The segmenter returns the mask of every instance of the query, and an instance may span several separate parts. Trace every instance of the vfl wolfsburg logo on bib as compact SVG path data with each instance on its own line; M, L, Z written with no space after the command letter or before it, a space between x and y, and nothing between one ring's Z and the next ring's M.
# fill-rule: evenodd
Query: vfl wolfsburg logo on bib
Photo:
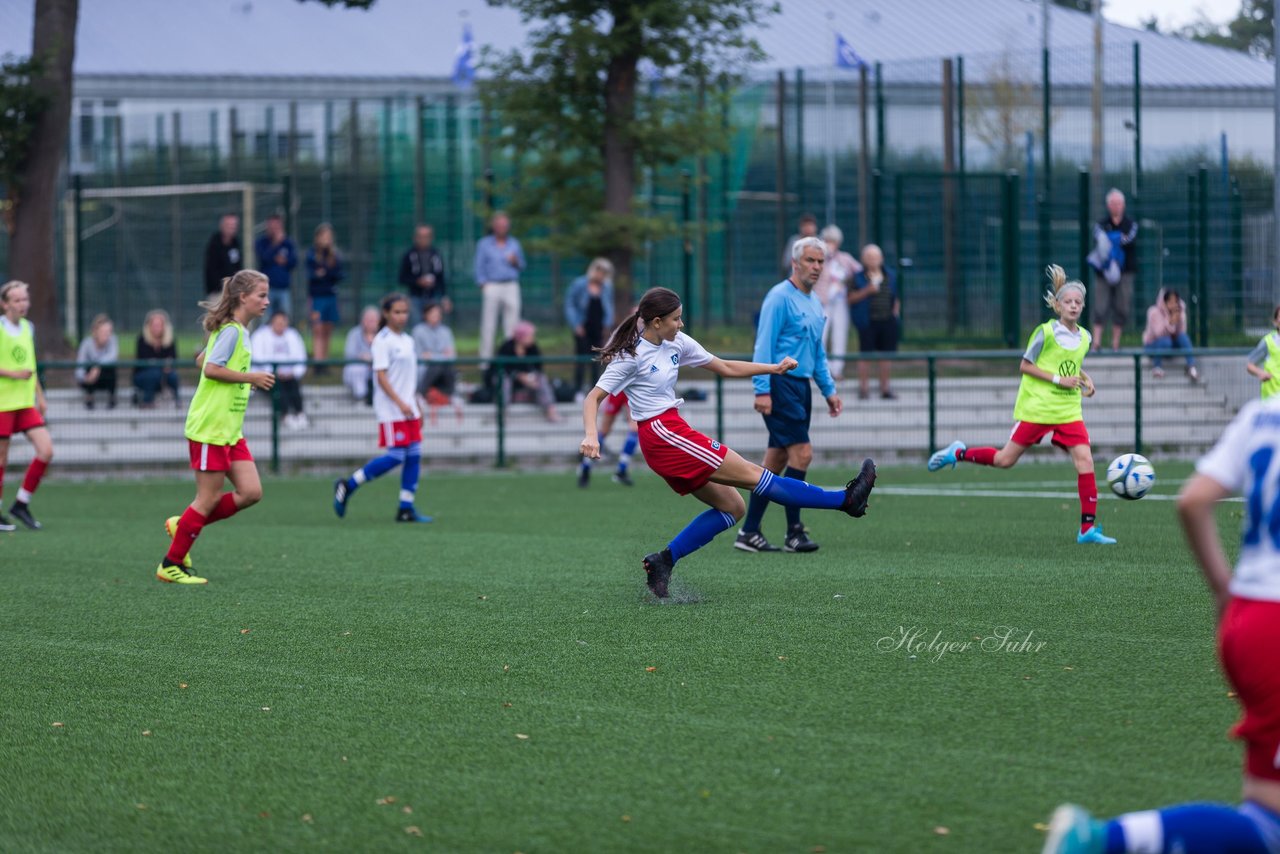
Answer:
M28 354L24 347L17 345L13 348L11 355L15 362L19 364L25 364L26 359Z
M1073 360L1068 359L1060 363L1057 371L1060 376L1075 376L1078 372L1078 364Z

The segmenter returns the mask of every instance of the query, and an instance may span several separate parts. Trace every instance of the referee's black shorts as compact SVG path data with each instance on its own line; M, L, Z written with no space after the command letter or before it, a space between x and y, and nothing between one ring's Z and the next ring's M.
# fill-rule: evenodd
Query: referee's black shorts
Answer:
M784 448L798 444L806 444L810 442L809 432L812 409L812 395L809 378L801 378L785 374L770 376L772 405L771 414L763 417L769 433L768 448Z

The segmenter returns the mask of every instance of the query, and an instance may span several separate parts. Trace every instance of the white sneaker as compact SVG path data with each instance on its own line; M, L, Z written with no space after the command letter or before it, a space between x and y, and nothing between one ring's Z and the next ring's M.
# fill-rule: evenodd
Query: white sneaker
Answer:
M1190 366L1186 369L1186 373L1189 379L1192 383L1196 383L1200 382L1200 374L1195 366Z
M1165 372L1161 367L1157 367L1152 369L1152 377L1155 379L1161 379L1165 377Z

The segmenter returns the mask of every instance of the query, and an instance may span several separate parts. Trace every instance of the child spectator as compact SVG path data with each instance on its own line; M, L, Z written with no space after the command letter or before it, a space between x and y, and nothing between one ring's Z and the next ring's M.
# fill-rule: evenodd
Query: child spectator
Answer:
M162 364L135 367L133 377L135 392L135 402L140 408L149 409L154 408L156 398L163 386L169 388L173 395L175 406L180 406L179 379L176 369L177 354L172 323L168 314L162 309L154 309L145 316L143 328L136 341L135 356L136 361L154 361Z
M1194 358L1190 353L1192 343L1187 333L1187 312L1185 303L1175 290L1162 288L1158 293L1155 303L1148 308L1146 325L1143 335L1143 345L1149 351L1181 350L1186 352L1186 373L1191 382L1199 382L1199 375ZM1153 377L1163 379L1162 356L1152 355Z
M257 329L250 337L250 344L253 366L251 370L271 373L275 375L284 426L289 429L303 429L310 425L303 408L300 381L307 371L305 345L299 332L289 325L289 314L277 310L271 317L269 323Z
M90 335L82 341L78 350L75 377L84 394L85 408L92 410L95 406L95 391L107 391L107 408L114 409L117 402L117 371L116 364L119 355L118 340L114 333L113 322L106 314L98 314L91 322Z

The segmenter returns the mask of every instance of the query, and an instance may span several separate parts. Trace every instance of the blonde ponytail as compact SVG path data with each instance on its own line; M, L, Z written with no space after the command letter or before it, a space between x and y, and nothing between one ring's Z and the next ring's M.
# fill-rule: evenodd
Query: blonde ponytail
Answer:
M207 312L201 317L201 324L206 332L212 334L232 319L244 296L252 293L257 286L268 281L267 277L258 271L242 270L231 277L223 279L223 288L218 298L200 302L198 306Z
M1045 269L1045 274L1049 278L1051 286L1044 294L1044 299L1047 306L1057 314L1061 313L1059 298L1064 290L1078 289L1082 299L1086 297L1086 289L1082 282L1075 280L1068 281L1065 269L1058 264L1049 264Z

